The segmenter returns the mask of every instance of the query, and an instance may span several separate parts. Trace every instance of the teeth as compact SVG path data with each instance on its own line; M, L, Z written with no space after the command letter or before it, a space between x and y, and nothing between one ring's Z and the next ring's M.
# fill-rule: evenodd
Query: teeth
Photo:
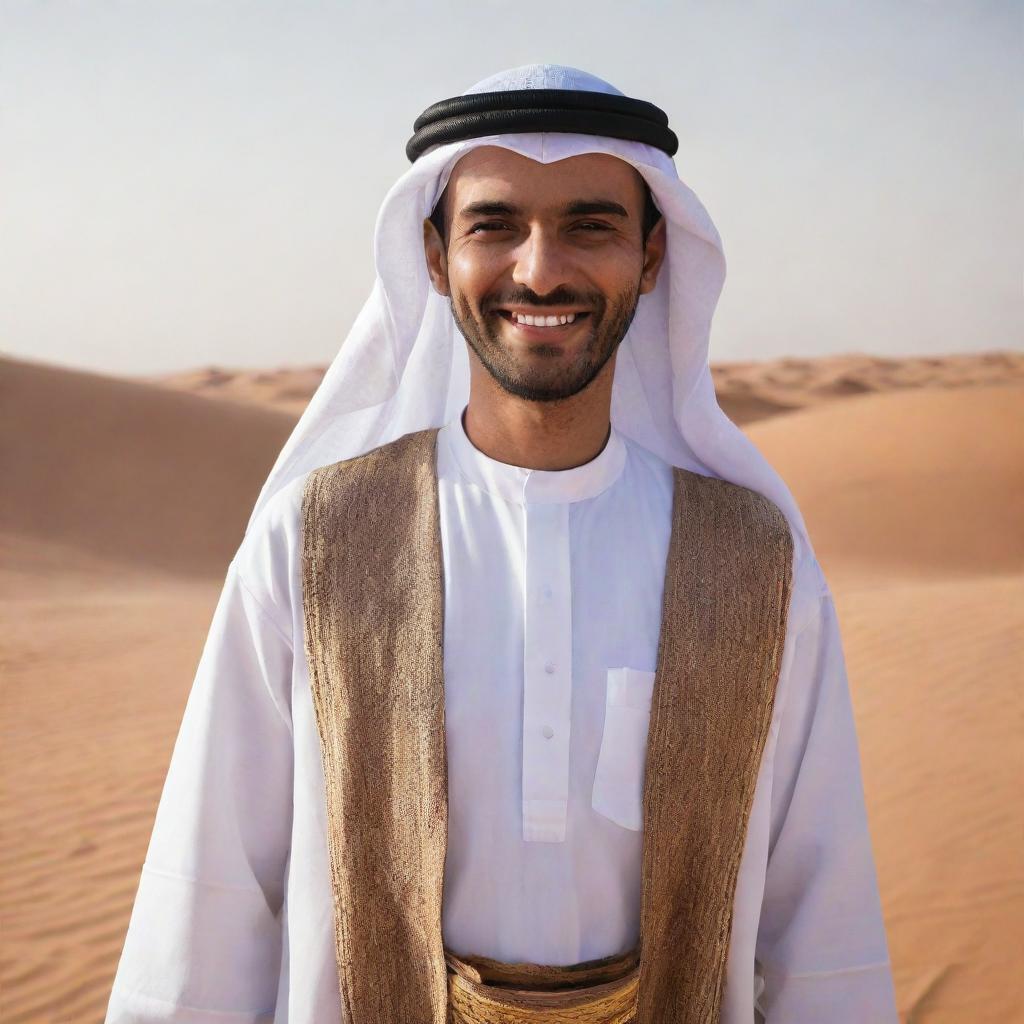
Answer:
M566 315L552 316L536 316L513 313L512 315L515 321L520 324L530 326L534 326L551 327L573 323L577 314L571 313Z

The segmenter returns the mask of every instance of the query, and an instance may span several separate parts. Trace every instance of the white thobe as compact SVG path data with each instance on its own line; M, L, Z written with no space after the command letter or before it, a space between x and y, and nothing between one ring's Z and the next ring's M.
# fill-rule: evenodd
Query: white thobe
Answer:
M642 779L671 518L672 468L613 430L603 451L588 464L564 472L532 471L496 462L473 448L458 417L438 433L438 488L445 585L444 660L449 816L442 913L443 939L449 949L511 961L568 964L624 952L639 941ZM344 1021L338 991L323 768L304 650L300 558L301 478L272 498L245 538L229 570L177 738L108 1011L108 1024L132 1022L325 1024ZM755 1013L784 1024L885 1024L898 1019L864 805L858 750L834 605L815 559L798 539L783 661L739 872L721 1021L754 1024Z

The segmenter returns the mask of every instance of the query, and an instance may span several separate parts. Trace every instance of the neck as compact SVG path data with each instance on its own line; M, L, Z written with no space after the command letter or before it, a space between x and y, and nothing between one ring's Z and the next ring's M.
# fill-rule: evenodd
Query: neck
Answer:
M508 394L493 379L471 351L471 383L469 403L463 421L466 434L475 448L496 461L529 469L552 471L571 469L589 462L599 454L607 442L610 430L610 406L615 357L611 358L587 388L570 398L552 402L533 402Z

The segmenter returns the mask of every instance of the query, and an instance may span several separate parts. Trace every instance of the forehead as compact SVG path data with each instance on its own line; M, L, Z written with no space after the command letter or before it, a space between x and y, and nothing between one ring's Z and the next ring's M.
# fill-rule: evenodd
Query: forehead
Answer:
M640 201L642 194L641 176L631 165L616 157L603 153L583 154L548 163L541 163L502 147L482 146L474 149L456 163L449 178L448 187L455 214L466 203L485 200L514 202L517 206L536 207L599 195L603 198L620 200L625 205Z

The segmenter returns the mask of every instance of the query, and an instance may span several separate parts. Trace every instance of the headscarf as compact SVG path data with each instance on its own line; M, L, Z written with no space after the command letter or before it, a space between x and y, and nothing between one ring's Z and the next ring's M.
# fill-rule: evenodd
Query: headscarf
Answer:
M804 523L792 493L754 445L718 406L709 365L709 338L712 317L724 282L725 263L721 239L704 206L678 175L672 158L650 145L600 136L555 131L491 135L435 146L418 158L387 194L377 218L374 241L375 284L345 341L281 452L258 498L249 527L272 496L293 480L321 466L362 454L411 432L440 427L460 413L469 400L469 363L465 343L454 321L447 298L434 291L427 274L421 232L459 159L478 146L500 146L545 164L587 153L608 153L631 164L646 181L667 224L667 252L654 291L641 297L634 319L617 352L610 417L616 430L672 465L743 485L770 498L788 519L796 540L811 548ZM502 72L473 85L466 93L530 89L570 89L624 95L611 85L581 70L537 63Z

